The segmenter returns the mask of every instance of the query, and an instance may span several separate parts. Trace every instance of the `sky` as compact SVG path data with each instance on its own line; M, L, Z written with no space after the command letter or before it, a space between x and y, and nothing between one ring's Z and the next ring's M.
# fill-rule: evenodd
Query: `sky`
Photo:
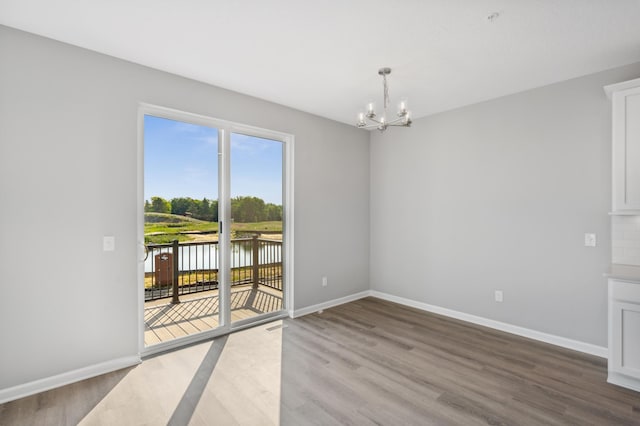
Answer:
M158 196L168 200L179 197L214 200L218 198L218 129L146 115L144 125L144 188L145 200L150 200L152 196ZM282 164L283 146L282 142L231 133L231 196L253 196L261 198L267 203L282 205Z

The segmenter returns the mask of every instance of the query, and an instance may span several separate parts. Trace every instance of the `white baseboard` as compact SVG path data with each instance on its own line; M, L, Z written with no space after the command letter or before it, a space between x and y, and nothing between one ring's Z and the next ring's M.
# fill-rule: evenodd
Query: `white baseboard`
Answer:
M329 308L343 304L363 298L370 296L371 292L368 290L361 292L350 295L318 304L299 309L293 311L292 317L295 318Z
M539 341L604 358L608 358L608 351L607 347L603 347L537 331L461 312L404 298L372 290L370 296L397 303L407 306L453 318L506 332Z
M139 364L141 360L139 356L130 356L116 359L56 375L11 387L0 390L0 404L66 385L72 383L90 378L107 373Z
M607 358L608 354L607 348L529 329L461 312L400 297L373 290L369 290L292 311L289 315L295 318L343 304L370 296L411 307L502 331L600 357ZM139 356L130 356L116 359L23 384L0 390L0 404L100 375L139 364L141 360ZM611 383L617 383L614 379Z
M637 392L640 392L640 380L618 373L614 372L608 372L607 382L615 385L631 389Z

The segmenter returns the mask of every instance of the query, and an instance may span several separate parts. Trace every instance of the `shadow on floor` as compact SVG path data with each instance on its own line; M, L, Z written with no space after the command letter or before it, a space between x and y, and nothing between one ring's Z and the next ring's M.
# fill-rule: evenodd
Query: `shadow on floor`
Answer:
M134 367L130 367L113 372L57 388L0 405L0 422L3 426L46 425L54 424L58 425L75 426L93 410L128 374Z

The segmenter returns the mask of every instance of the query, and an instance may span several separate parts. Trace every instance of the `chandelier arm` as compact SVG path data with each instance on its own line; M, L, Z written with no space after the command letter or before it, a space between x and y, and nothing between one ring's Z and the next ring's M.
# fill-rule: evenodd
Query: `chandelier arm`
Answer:
M379 128L379 127L381 123L377 123L373 124L369 124L362 126L358 126L359 128L364 129L368 129Z
M402 125L406 125L404 124L406 121L404 116L402 117L400 117L386 123L388 125L393 125L397 126Z
M405 116L399 117L391 121L387 121L383 122L382 120L378 120L374 118L367 117L367 121L371 123L357 127L365 129L377 128L381 125L387 126L408 127L410 126L411 122L407 122Z

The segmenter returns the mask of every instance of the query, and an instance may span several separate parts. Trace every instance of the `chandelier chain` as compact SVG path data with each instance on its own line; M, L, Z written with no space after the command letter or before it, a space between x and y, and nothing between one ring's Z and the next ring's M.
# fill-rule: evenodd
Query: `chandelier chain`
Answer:
M383 74L384 94L384 110L386 111L387 108L389 103L389 93L387 81L386 74Z

